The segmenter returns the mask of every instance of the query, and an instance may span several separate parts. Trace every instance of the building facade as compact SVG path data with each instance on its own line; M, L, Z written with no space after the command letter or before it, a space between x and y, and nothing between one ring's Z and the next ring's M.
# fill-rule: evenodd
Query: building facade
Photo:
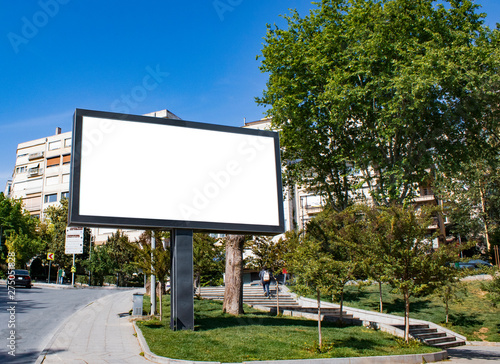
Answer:
M69 197L69 187L72 132L61 133L61 129L57 128L55 134L51 136L26 142L19 144L16 153L16 162L11 183L6 189L7 196L17 199L22 199L26 210L33 216L43 218L43 211L50 206L59 203L61 199Z

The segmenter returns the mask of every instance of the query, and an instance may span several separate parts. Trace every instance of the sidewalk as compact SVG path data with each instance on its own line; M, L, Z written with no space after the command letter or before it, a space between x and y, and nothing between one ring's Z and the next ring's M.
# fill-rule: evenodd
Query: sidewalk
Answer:
M84 363L99 364L103 363L130 364L148 364L152 363L141 355L142 349L136 336L133 324L130 320L129 312L132 308L132 299L133 293L143 291L139 289L115 293L99 299L91 303L71 316L63 323L36 362L38 364L77 364ZM445 362L450 364L473 363L491 363L495 361L500 361L500 346L490 346L486 343L474 343L474 346L465 346L448 350L451 359ZM371 362L384 363L395 363L396 357L387 357L367 358L355 358L321 359L316 362L324 363L367 363ZM145 348L147 357L158 363L183 363L180 361L157 357ZM296 363L301 361L281 361L281 364ZM302 363L311 363L315 360L307 360ZM193 363L188 361L184 363Z
M140 356L141 350L132 324L129 320L129 312L132 308L132 295L135 291L120 292L98 299L69 317L61 326L36 362L45 364L108 363L143 364L151 362Z

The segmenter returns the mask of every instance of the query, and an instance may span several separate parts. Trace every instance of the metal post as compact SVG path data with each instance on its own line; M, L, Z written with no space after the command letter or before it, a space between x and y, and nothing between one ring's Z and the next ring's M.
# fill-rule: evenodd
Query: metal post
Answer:
M151 276L151 296L150 294L151 302L151 315L154 315L156 312L156 277L153 273ZM152 232L151 243L151 250L152 248L151 257L151 268L152 272L154 272L153 261L153 251L156 247L156 243L154 235L154 231Z
M49 260L49 264L48 277L48 283L50 283L50 276L51 264L51 260Z
M171 272L171 321L170 326L172 330L194 330L194 312L193 269L193 230L173 229L171 236L171 258L172 263Z
M92 249L92 245L93 235L90 236L89 249L89 284L88 282L89 288L91 285L91 261Z
M73 270L75 269L73 267L75 267L75 254L73 254L73 259L72 272L72 281L71 285L74 286L74 276L75 274Z

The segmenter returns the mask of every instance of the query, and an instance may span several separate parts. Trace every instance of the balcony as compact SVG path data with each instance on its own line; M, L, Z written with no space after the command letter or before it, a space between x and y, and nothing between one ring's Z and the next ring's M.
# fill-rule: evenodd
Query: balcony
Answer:
M42 169L39 167L35 167L33 168L29 168L28 171L28 177L34 177L42 175Z
M42 151L40 152L31 153L28 155L28 159L30 160L33 160L40 159L44 157L44 152Z
M323 206L313 205L305 205L304 208L307 214L315 214L319 213L323 210Z
M433 194L429 194L427 195L423 195L415 197L414 202L419 203L431 202L435 201L435 197Z

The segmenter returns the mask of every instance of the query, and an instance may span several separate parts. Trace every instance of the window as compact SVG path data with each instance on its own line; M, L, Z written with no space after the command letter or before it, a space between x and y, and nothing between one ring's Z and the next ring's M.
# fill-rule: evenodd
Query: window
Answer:
M69 199L69 192L62 192L61 195L61 199L64 198Z
M45 197L44 202L47 203L57 202L57 194L48 194L50 195L45 195Z
M17 167L16 169L16 173L23 173L27 172L27 166L23 166L21 167Z
M56 156L58 157L47 158L47 168L57 166L60 164L60 156Z
M65 155L63 155L63 165L65 164L69 164L71 161L71 155L69 154Z
M28 155L28 153L22 153L24 154L20 154L16 157L19 158L24 157Z
M61 142L60 140L58 141L50 142L49 145L49 150L55 150L61 148Z
M59 176L55 176L51 177L47 177L46 180L46 185L48 186L55 185L59 183Z

